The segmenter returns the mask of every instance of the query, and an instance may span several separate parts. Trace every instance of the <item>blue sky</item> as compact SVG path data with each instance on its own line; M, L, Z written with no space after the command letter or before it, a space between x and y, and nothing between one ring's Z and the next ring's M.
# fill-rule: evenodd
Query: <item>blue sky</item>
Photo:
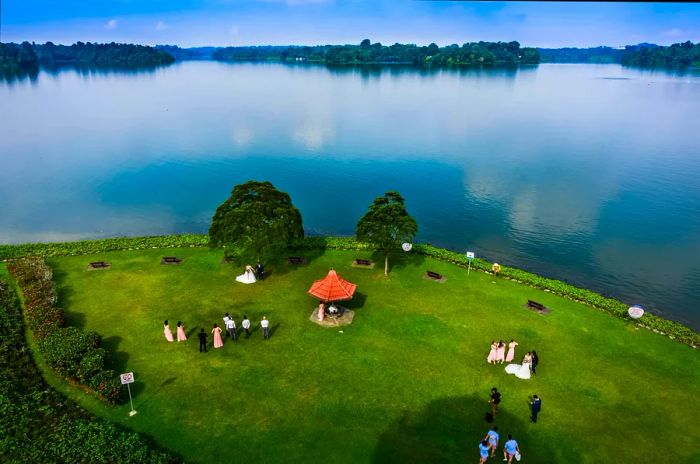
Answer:
M423 45L432 42L443 45L473 41L517 40L523 45L546 47L611 45L615 46L645 42L668 44L688 40L700 43L700 3L629 3L479 2L390 0L356 1L318 0L1 0L2 23L0 40L70 43L78 41L109 42L128 42L148 44L176 44L182 46L280 44L320 44L359 43L364 37L387 44L398 42Z

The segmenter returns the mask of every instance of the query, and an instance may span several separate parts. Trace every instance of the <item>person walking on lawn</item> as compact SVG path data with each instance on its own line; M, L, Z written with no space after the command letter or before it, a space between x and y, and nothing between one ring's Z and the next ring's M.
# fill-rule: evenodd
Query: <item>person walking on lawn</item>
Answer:
M511 434L508 434L508 439L504 446L504 457L503 461L507 461L510 464L512 461L513 457L516 457L516 460L520 460L517 456L521 454L517 443L513 438Z
M260 324L262 328L263 335L263 339L269 339L269 320L264 316Z
M499 434L497 433L498 427L494 426L491 430L488 431L484 439L488 441L490 452L490 456L493 457L497 448L499 440Z
M242 322L242 327L244 330L246 334L246 338L249 338L250 336L250 328L251 324L247 317L247 315L244 315L244 318Z
M489 402L491 405L492 415L495 420L498 408L498 406L501 401L501 393L498 392L496 387L493 387L491 393Z

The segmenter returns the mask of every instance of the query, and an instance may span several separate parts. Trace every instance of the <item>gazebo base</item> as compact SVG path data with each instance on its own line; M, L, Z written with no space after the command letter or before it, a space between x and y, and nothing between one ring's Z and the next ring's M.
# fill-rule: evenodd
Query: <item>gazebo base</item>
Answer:
M309 319L313 322L324 327L337 327L341 326L350 325L354 318L354 311L343 307L339 307L339 309L342 314L341 316L336 316L330 315L326 313L323 321L318 320L318 307L315 307Z

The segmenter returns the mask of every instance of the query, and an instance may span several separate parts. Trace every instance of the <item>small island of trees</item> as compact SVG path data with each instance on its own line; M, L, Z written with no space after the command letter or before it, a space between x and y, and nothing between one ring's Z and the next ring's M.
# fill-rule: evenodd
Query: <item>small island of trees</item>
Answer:
M212 56L214 60L227 61L306 61L333 64L352 64L397 63L419 65L450 66L503 64L507 65L522 64L539 64L539 54L536 48L521 47L517 41L505 42L474 42L461 45L453 44L442 48L433 43L427 46L418 46L414 44L395 44L388 46L378 43L371 43L370 39L365 39L358 45L278 46L254 46L228 47L215 50Z

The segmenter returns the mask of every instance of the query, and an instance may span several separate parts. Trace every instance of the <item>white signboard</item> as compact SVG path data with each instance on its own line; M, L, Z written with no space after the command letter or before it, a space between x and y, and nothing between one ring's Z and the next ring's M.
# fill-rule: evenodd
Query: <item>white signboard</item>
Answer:
M129 384L134 382L134 377L133 372L128 372L130 373L125 373L120 375L121 383L124 384Z
M411 250L412 248L412 244L410 243L403 243L402 245L402 249L407 252Z
M470 259L474 259L475 257L475 253L470 251L467 251L466 254L467 258Z

